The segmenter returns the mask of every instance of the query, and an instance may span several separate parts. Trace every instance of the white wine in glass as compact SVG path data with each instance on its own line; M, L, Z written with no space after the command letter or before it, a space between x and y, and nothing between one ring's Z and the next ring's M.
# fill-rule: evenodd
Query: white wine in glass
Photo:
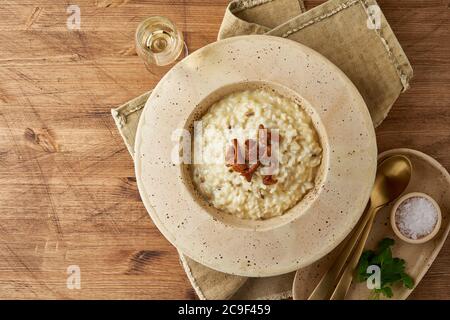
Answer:
M182 32L177 29L174 23L165 17L159 16L152 16L141 22L137 28L135 36L136 48L136 52L144 61L147 68L151 71L157 67L162 67L170 65L187 54L187 50L184 41Z

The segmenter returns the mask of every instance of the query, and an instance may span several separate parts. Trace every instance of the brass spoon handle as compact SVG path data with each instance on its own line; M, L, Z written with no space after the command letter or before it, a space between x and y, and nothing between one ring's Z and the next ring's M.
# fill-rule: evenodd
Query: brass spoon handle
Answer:
M375 209L371 206L368 211L369 212L363 214L362 220L355 231L353 233L350 239L346 243L340 253L338 257L335 261L332 266L328 271L322 278L312 293L307 300L328 300L332 294L333 290L335 289L336 283L348 259L360 237L364 230L364 229Z
M344 300L353 279L353 274L358 264L360 258L363 251L369 234L372 228L373 223L377 212L379 208L375 208L370 214L369 221L365 227L358 244L348 264L343 273L341 278L336 287L330 299L331 300Z

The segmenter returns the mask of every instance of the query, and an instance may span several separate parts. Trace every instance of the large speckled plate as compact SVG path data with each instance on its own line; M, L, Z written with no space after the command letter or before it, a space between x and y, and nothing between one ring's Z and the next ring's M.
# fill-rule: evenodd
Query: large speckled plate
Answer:
M232 274L257 277L283 274L313 263L328 253L340 243L356 224L367 202L375 175L377 150L373 126L367 107L354 85L336 66L316 52L298 43L282 38L266 36L239 36L211 44L195 52L176 65L157 85L147 102L138 127L136 138L136 174L141 197L154 222L167 239L187 256L213 269ZM171 155L178 152L173 133L175 129L188 128L195 117L205 111L211 104L230 92L263 86L269 87L297 101L311 115L323 148L323 159L314 190L283 216L261 221L242 220L214 209L196 195L192 185L187 166L172 164Z

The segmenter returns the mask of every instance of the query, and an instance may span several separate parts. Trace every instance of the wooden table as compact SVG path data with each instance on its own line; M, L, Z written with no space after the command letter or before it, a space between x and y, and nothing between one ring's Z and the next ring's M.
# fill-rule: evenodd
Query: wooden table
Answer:
M227 0L149 0L145 1L111 0L75 0L81 9L81 31L69 31L66 26L68 4L53 0L0 0L0 298L160 298L195 298L195 294L179 264L176 251L160 234L148 216L139 198L132 162L110 115L110 108L121 104L153 87L160 79L146 71L134 50L133 36L136 25L148 15L161 14L171 18L183 29L191 52L215 40ZM427 152L450 170L450 5L448 0L380 0L380 4L414 68L415 76L411 89L398 100L388 118L377 130L380 151L398 147L408 147ZM428 299L435 298L450 299L450 245L448 240L438 258L411 297ZM75 264L81 269L81 290L66 288L67 267ZM309 8L324 1L306 1Z

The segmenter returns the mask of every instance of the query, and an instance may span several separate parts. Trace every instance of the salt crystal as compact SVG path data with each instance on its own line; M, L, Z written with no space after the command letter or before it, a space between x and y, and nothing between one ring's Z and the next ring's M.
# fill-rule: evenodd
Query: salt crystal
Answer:
M432 202L423 197L412 197L402 202L398 207L396 213L396 224L401 233L409 238L414 240L419 239L431 233L434 229L438 220L438 212Z

